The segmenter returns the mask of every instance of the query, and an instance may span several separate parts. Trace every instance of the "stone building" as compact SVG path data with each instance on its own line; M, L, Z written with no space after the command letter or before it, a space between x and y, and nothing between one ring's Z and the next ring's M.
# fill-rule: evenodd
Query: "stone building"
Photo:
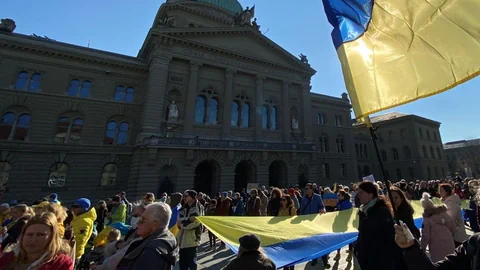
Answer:
M451 175L458 173L463 177L473 177L478 178L480 175L480 139L474 139L470 140L465 140L449 142L444 144L444 149L447 159L449 170Z
M4 200L17 199L29 201L56 191L65 202L80 196L101 200L124 189L133 198L146 192L181 191L190 187L210 194L229 189L239 190L249 184L284 186L311 181L321 184L346 183L358 178L356 167L348 96L337 98L311 93L310 79L316 72L308 63L306 56L295 57L262 34L256 20L252 21L255 9L244 8L235 0L169 1L161 6L137 56L133 57L64 43L47 38L14 33L14 21L4 20L0 26L0 186Z
M376 131L380 153L385 167L386 177L393 181L397 181L401 179L411 180L424 179L439 179L448 176L448 167L439 130L440 124L441 123L415 115L409 115L393 112L370 118L373 124L379 128ZM375 150L370 138L370 132L364 124L354 124L353 128L354 130L355 153L357 161L357 172L359 176L366 176L373 173L376 179L383 180Z

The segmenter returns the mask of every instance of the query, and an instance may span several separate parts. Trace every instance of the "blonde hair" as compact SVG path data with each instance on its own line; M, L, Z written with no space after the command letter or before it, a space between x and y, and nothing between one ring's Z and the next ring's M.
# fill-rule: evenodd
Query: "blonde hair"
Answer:
M108 242L111 242L119 240L121 236L121 232L117 229L112 229L109 233L107 237Z
M30 226L35 225L45 225L49 227L51 235L50 236L50 240L47 245L46 250L47 254L43 260L45 262L51 261L57 254L62 253L68 253L69 249L68 245L64 242L60 236L57 220L56 216L52 213L46 212L39 215L35 216L29 220L27 224L25 225L19 238L19 252L13 264L23 262L27 258L26 251L23 246L23 239L26 232Z
M67 213L64 207L56 203L48 203L48 204L44 206L43 211L52 213L56 216L58 224L59 223L63 223L67 217Z

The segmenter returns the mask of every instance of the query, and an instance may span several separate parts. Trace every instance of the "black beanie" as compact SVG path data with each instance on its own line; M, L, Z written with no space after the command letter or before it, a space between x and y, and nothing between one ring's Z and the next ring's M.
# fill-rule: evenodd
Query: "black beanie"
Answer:
M195 190L187 190L184 192L194 199L196 199L197 193Z
M239 238L240 247L241 247L247 250L258 250L260 246L260 241L259 237L254 234L249 234L251 235L246 235Z
M369 181L363 181L363 182L359 184L358 188L362 189L364 191L367 193L375 195L372 197L378 197L378 190L376 186L373 182Z

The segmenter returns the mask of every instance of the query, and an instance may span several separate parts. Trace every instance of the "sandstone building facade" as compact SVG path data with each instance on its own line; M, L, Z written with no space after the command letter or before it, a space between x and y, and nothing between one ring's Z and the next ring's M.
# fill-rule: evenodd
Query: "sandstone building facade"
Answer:
M169 1L161 6L137 56L133 57L77 46L39 37L20 34L4 29L0 33L0 189L4 200L16 199L29 201L53 192L59 193L63 201L70 201L81 195L100 200L124 189L131 196L137 197L146 192L169 192L191 188L211 194L218 191L230 189L238 190L253 182L263 185L285 186L312 181L320 184L347 183L358 177L353 131L350 120L350 105L347 95L338 98L311 93L310 79L317 72L311 68L306 57L297 58L264 36L252 20L251 13L235 0Z

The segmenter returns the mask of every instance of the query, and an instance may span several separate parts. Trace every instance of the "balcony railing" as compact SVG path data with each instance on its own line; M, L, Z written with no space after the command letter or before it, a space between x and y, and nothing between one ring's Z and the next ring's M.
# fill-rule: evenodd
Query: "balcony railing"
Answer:
M144 139L144 146L151 146L168 147L177 148L196 148L219 149L228 149L251 150L268 150L291 151L315 151L315 145L306 143L283 143L261 142L242 141L224 140L210 140L206 139L184 138L153 137Z

